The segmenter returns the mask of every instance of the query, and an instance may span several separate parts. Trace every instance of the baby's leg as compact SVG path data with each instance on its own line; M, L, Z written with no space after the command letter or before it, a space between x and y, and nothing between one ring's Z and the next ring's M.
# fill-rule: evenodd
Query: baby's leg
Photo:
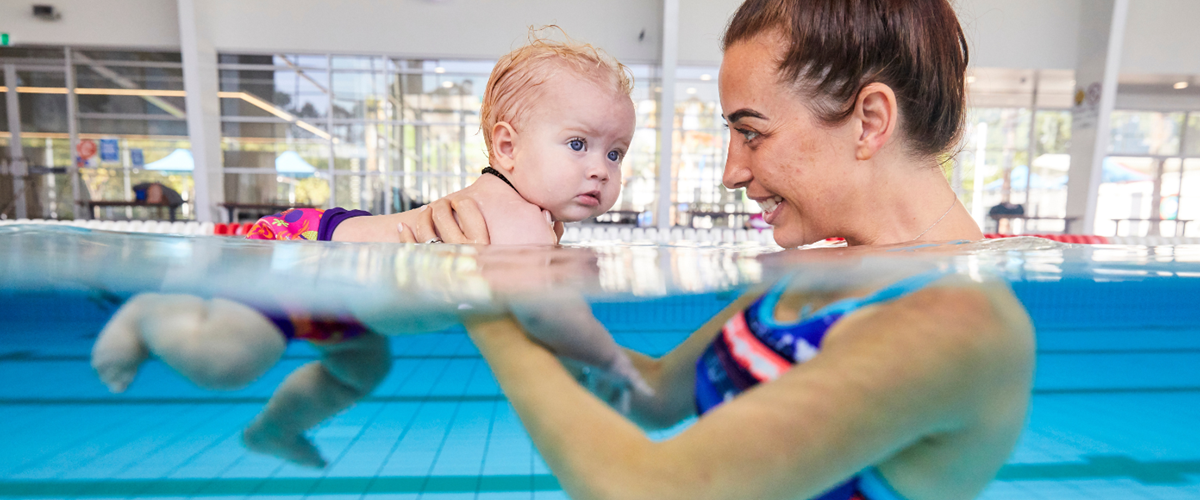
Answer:
M314 344L322 355L321 360L308 363L293 372L275 392L265 408L245 430L243 437L246 447L254 451L275 456L306 466L324 467L327 463L305 435L306 431L365 397L384 379L391 367L390 349L385 337L369 333L337 344L322 345Z
M114 392L123 392L134 378L141 363L152 353L193 383L208 389L237 389L256 379L277 362L286 347L286 341L278 328L259 312L242 304L222 299L208 299L186 295L141 294L136 296L121 307L101 332L92 350L92 365L104 383Z

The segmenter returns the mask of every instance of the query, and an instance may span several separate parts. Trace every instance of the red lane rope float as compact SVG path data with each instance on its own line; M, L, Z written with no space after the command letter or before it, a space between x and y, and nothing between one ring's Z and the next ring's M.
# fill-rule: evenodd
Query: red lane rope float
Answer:
M1065 243L1080 244L1108 244L1109 240L1105 236L1091 235L1057 234L1010 235L993 233L984 235L984 239L990 239L1007 238L1021 236L1031 236Z

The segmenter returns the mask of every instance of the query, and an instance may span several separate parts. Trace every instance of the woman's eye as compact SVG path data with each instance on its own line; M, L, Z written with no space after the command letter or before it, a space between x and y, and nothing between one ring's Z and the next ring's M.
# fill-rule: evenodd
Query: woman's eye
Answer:
M585 147L585 142L581 139L572 139L567 145L574 151L582 151Z
M754 131L742 129L736 131L743 135L744 139L748 142L752 141L760 135L760 134Z
M614 150L615 151L610 151L607 156L610 161L615 161L613 162L619 161L620 157L620 156L619 152Z

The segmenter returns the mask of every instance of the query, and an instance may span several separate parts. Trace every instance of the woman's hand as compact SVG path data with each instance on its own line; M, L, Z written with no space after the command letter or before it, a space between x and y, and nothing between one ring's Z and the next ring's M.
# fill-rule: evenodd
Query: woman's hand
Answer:
M487 227L482 214L476 202L470 198L449 196L433 202L417 210L415 220L412 226L401 223L398 227L401 243L420 243L441 242L455 244L469 244L486 245L490 243Z

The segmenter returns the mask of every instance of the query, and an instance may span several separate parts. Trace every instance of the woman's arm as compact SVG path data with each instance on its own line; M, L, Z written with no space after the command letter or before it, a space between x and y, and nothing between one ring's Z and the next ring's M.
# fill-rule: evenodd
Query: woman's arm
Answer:
M629 418L645 428L654 429L668 428L695 414L694 391L696 362L728 319L736 313L745 309L766 291L766 286L758 286L746 292L699 328L684 341L661 358L653 358L632 350L625 349L635 367L654 391L653 398L636 392L632 396Z
M1021 308L1006 290L959 287L930 288L891 303L865 308L845 318L829 332L820 355L705 415L693 426L667 442L653 443L636 427L579 387L550 353L530 342L509 318L469 323L469 331L550 467L573 498L810 498L870 465L879 464L916 443L937 436L970 433L997 408L996 399L1023 413L1022 397L1027 399L1032 360L1030 326ZM667 373L678 369L673 360L657 369L662 380L683 375ZM991 455L1006 456L1007 448Z

